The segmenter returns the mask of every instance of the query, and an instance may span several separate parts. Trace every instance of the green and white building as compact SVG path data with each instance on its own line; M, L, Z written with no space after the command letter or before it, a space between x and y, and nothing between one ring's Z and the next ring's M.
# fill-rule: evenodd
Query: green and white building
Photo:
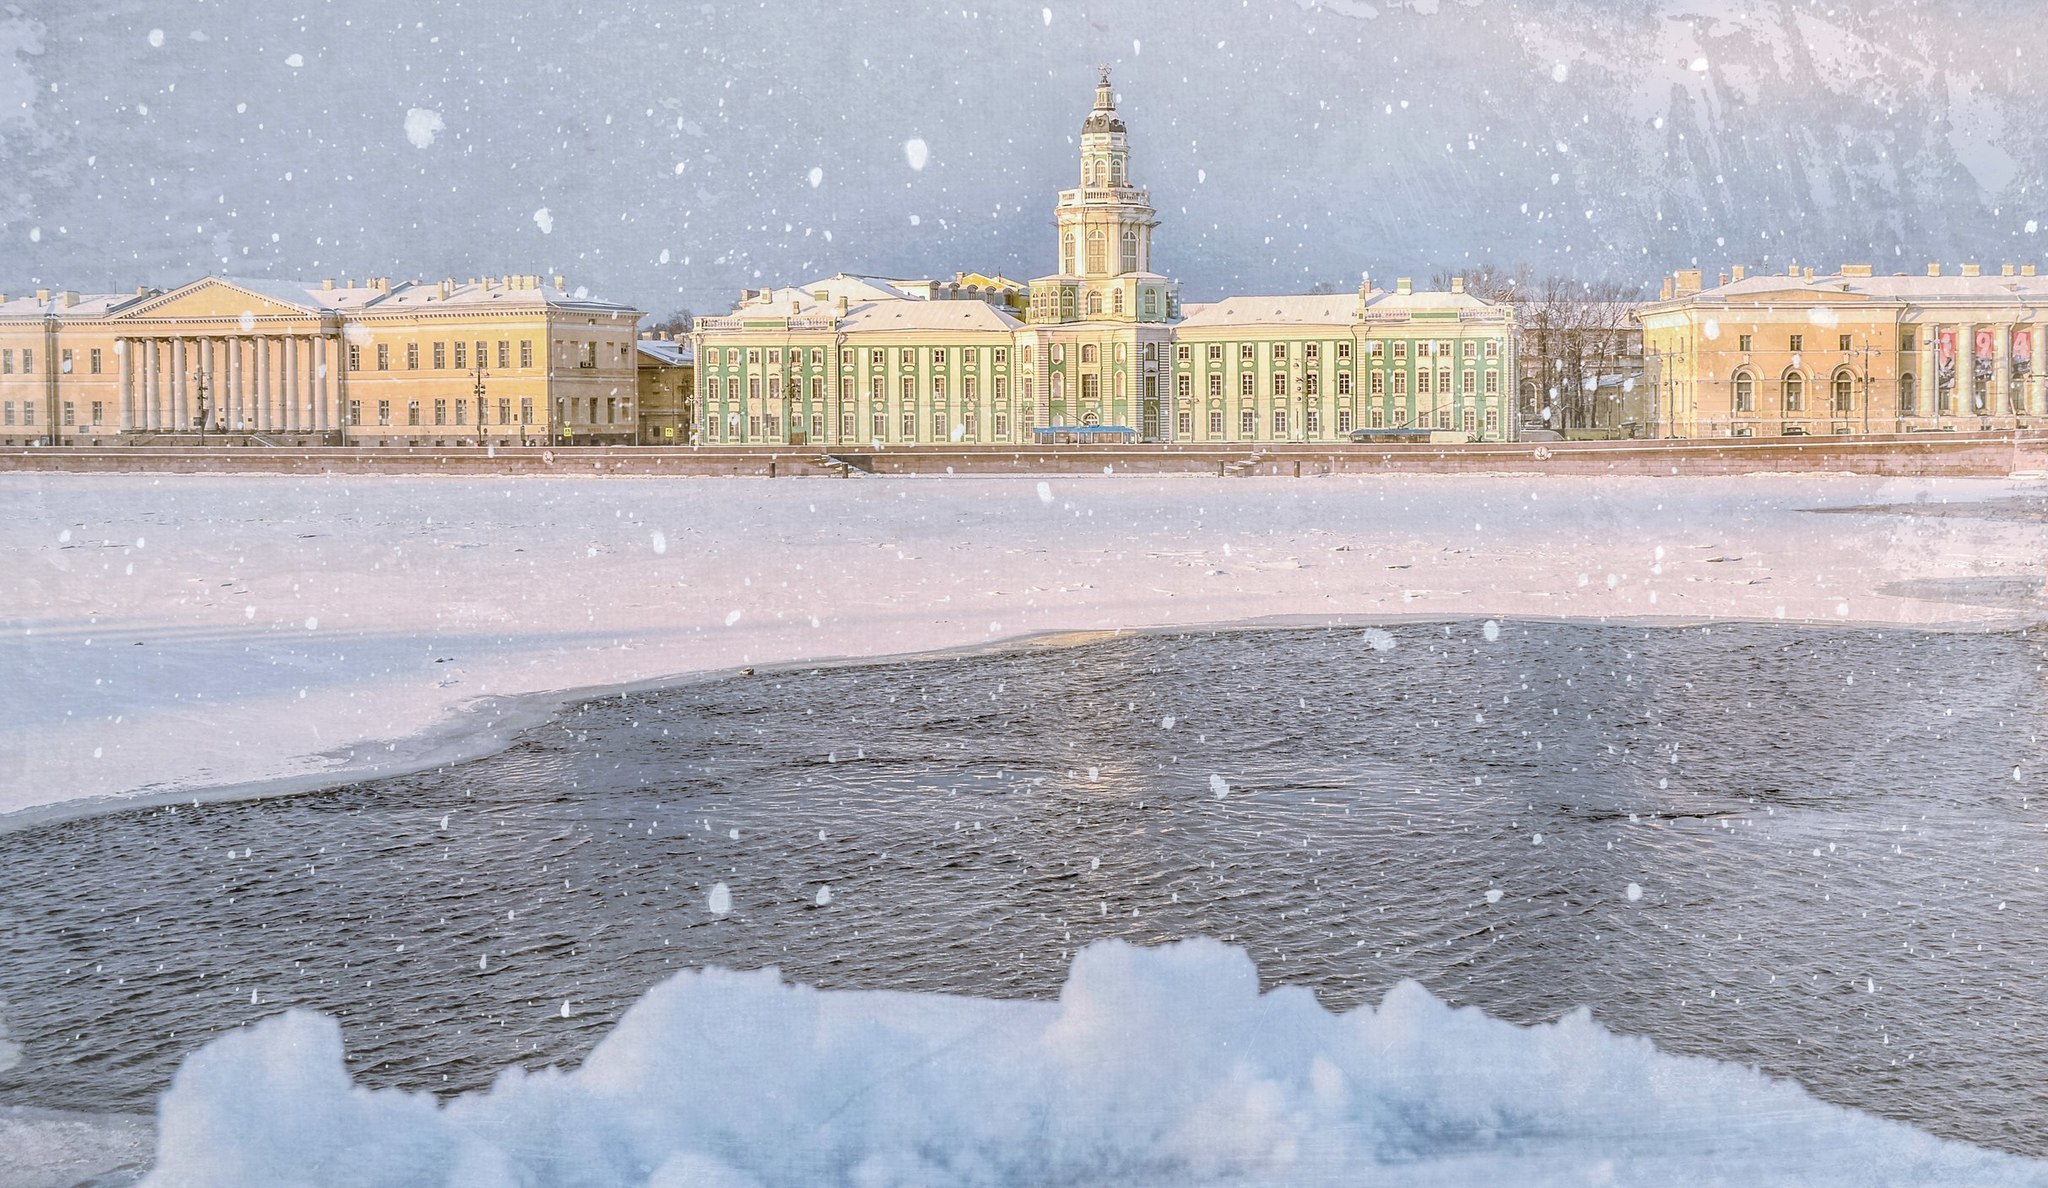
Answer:
M1177 282L1151 269L1157 215L1146 191L1131 185L1125 129L1105 70L1081 134L1079 185L1060 192L1055 208L1059 272L1031 280L1024 318L1015 316L1014 292L950 282L898 281L842 274L797 287L748 292L729 315L697 319L697 384L705 444L845 446L1030 442L1034 428L1058 426L1126 426L1144 441L1203 443L1336 443L1356 429L1429 429L1497 442L1513 435L1515 329L1511 307L1462 292L1417 292L1404 277L1388 292L1363 281L1355 293L1232 298L1183 306Z

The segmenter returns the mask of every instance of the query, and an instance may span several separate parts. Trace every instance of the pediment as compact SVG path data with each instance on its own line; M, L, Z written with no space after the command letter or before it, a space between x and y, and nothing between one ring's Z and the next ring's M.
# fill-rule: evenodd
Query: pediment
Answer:
M182 320L239 319L246 315L258 318L304 318L318 315L323 311L310 303L300 304L272 295L265 294L220 278L203 278L122 311L119 319L178 319Z

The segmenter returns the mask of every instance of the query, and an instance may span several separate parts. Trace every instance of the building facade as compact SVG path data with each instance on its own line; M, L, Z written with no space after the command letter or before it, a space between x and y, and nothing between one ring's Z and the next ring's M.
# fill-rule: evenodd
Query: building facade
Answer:
M694 409L694 353L689 344L658 332L644 332L637 344L638 402L638 443L649 445L689 445L695 440L696 428Z
M302 284L208 277L177 288L110 295L38 292L32 298L0 299L0 444L193 444L208 439L300 444L460 445L634 441L637 433L637 310L568 293L560 276L549 287L536 275L469 280Z
M2005 266L1994 276L1971 264L1952 272L1935 263L1922 275L1877 276L1869 265L1846 265L1830 276L1799 269L1782 275L1753 275L1738 266L1707 288L1699 271L1681 271L1665 281L1659 300L1639 310L1656 417L1669 435L1692 437L1847 434L2020 428L2048 421L2048 371L2035 361L2048 330L2048 282L2031 266Z
M1405 277L1389 292L1363 283L1355 294L1233 298L1209 304L1183 305L1177 282L1154 270L1154 232L1161 223L1146 191L1133 183L1126 129L1105 71L1081 131L1077 185L1059 191L1054 206L1056 272L1032 279L1020 310L1013 281L967 273L942 288L842 274L805 285L745 293L729 315L696 319L699 430L706 444L844 446L1028 443L1036 430L1054 427L1123 428L1142 440L1245 444L1335 442L1357 429L1436 431L1498 441L1513 436L1515 326L1511 307L1463 292L1417 292Z

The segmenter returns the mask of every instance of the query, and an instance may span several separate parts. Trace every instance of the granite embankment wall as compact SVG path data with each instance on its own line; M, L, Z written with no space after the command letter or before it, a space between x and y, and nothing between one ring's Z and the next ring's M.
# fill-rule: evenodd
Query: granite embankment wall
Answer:
M825 477L857 474L902 475L1188 473L1283 477L1383 473L1500 473L1598 475L1737 475L1764 472L1839 472L1907 476L1996 476L2048 473L2048 429L2012 432L1735 439L1445 445L1315 445L1240 447L1176 444L1038 447L975 445L833 451L804 448L542 447L521 448L247 447L12 447L0 450L0 472L143 473L680 475L685 476Z

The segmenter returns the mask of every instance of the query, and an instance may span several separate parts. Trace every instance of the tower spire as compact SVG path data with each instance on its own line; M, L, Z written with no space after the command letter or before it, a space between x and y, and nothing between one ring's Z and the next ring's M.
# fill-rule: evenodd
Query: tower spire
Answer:
M1102 63L1098 68L1099 74L1094 109L1098 111L1113 111L1115 107L1111 79L1111 67Z

